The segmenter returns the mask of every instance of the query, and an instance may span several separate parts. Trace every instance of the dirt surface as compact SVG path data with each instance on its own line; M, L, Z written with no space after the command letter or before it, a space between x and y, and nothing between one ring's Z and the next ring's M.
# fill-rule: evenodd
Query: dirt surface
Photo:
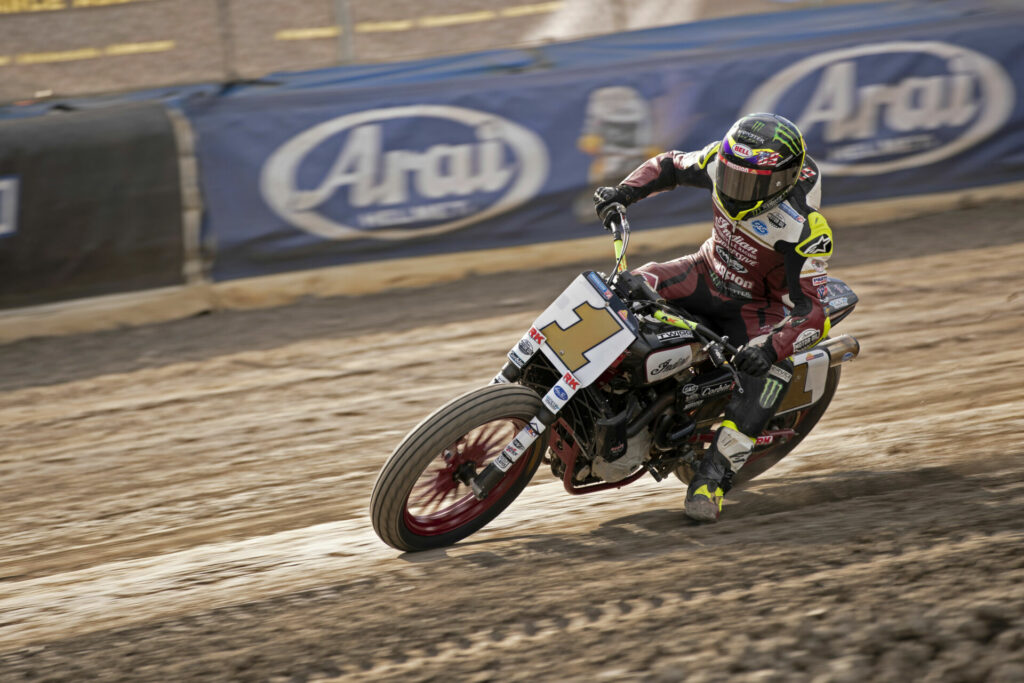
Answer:
M379 543L369 526L367 506L375 474L401 436L437 405L488 380L523 329L580 268L480 277L445 286L352 299L309 300L286 308L212 315L138 329L18 342L0 350L0 680L482 680L1024 681L1024 394L1019 332L1024 321L1024 204L1005 204L837 233L833 271L862 297L857 311L836 328L861 340L862 356L846 368L832 408L796 452L746 490L730 496L719 524L698 526L683 517L681 484L643 480L618 491L571 498L543 467L520 499L490 526L456 547L413 555L400 554Z

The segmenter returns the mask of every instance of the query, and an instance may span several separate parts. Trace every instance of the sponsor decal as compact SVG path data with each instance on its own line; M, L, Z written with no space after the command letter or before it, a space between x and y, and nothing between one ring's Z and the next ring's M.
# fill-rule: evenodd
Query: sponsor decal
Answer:
M829 254L832 250L832 239L828 235L823 234L801 247L802 252L807 255L816 254Z
M712 282L716 289L722 291L735 298L750 299L752 298L750 287L753 283L738 278L741 284L731 282L727 282L714 271L718 269L714 267L710 273ZM749 283L745 289L744 282ZM720 268L722 264L717 264Z
M567 372L564 375L562 379L563 381L569 389L574 391L579 389L579 380L575 378L572 374Z
M860 45L814 54L793 64L762 83L740 109L744 111L800 111L793 119L813 149L825 149L825 157L816 159L821 172L836 175L875 175L924 166L955 156L995 134L1010 117L1016 98L1015 85L1001 64L987 56L962 46L936 41L898 41ZM893 73L905 76L894 81Z
M526 356L531 356L535 351L534 347L529 341L525 339L521 339L517 346L519 351Z
M735 144L731 146L733 151L736 155L746 158L753 156L753 153L751 149L745 145L741 144Z
M800 180L806 180L815 177L817 174L813 168L809 166L805 166L801 171Z
M543 344L547 338L534 327L531 327L528 333L529 337L535 341L539 345Z
M667 341L681 339L693 339L693 331L682 329L674 329L676 330L671 330L657 334L657 339L660 341Z
M719 276L722 281L734 283L744 290L748 290L748 295L754 284L753 281L745 279L727 269L726 265L720 261L715 261L712 263L714 272ZM742 272L747 272L745 267Z
M655 367L649 370L648 375L652 377L664 374L671 374L687 365L693 356L691 354L687 348L681 355L667 358Z
M825 300L828 296L828 290L827 286L818 286L817 289L818 296L820 300Z
M683 394L690 396L696 394L698 390L698 386L694 384L688 384L683 386L681 390Z
M550 398L549 396L545 395L542 400L545 405L553 412L557 412L561 409L561 405L560 405Z
M537 438L542 430L540 428L539 424L535 420L531 420L527 425L525 425L524 429L532 438Z
M785 220L773 212L767 215L768 222L775 228L782 229L786 227Z
M509 459L514 461L521 453L521 449L510 443L503 449L502 454L508 457Z
M548 151L542 138L528 128L492 113L454 106L419 104L350 113L315 125L295 135L272 153L261 170L260 191L269 207L290 225L330 240L368 238L395 240L447 233L509 211L533 198L546 183L549 167ZM400 137L393 132L399 129L430 130L429 141L416 148L397 148L393 146Z
M740 234L731 235L730 244L731 254L751 265L757 265L758 248L751 244Z
M518 438L514 438L510 444L516 448L518 452L521 452L526 448Z
M526 360L517 353L515 349L509 351L507 358L517 367L520 368L524 367Z
M827 266L827 262L821 259L811 258L809 262L812 268L816 272L822 272L826 271Z
M791 207L789 204L784 202L784 203L779 204L779 208L789 215L791 217L801 223L805 222L805 218Z
M801 136L799 132L780 122L776 126L772 140L780 142L787 147L793 156L797 156L803 153Z
M755 220L751 223L755 232L761 235L767 235L769 231L768 232L767 224L760 220Z
M492 379L491 384L506 384L510 381L500 372Z
M609 300L612 298L613 294L607 284L594 272L589 272L587 275L587 279L601 295L605 300Z
M17 233L19 178L15 176L0 177L0 238Z
M828 302L829 306L833 309L837 309L845 307L848 305L848 297L839 297L832 299Z
M494 460L495 465L501 472L507 472L510 467L514 464L514 460L510 458L503 453Z
M780 367L775 365L772 365L769 370L769 376L774 377L785 383L791 382L792 377L792 373L787 371Z
M566 391L560 386L555 385L553 392L556 397L563 401L568 400L568 395Z
M763 408L771 408L781 396L781 392L784 385L780 382L774 379L768 379L765 384L759 399L759 405Z
M812 285L817 286L826 285L828 281L828 276L824 275L819 276L814 276L812 279Z
M796 339L793 344L794 351L799 352L811 347L817 340L820 335L819 331L814 329L808 329L801 333Z
M855 357L853 353L848 351L841 358L841 362L845 362L850 360L854 358Z
M706 398L726 393L732 388L732 381L731 379L718 384L709 385L701 388L699 394L702 398Z
M725 164L729 168L745 173L755 175L770 175L771 171L767 169L755 169L742 166L731 161L724 157L719 157L720 162Z
M758 155L755 161L756 164L760 166L777 166L780 162L780 154L776 152L761 151Z
M774 435L761 435L756 438L755 446L761 446L770 445L774 440Z
M744 274L748 272L748 268L736 258L731 255L723 245L715 245L714 250L719 259L731 270ZM748 261L755 260L748 257L746 258L739 254L737 254L738 257Z

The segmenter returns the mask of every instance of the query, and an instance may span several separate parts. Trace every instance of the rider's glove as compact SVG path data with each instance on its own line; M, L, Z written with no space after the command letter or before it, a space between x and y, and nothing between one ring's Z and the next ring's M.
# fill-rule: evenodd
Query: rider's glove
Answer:
M625 205L629 204L631 198L621 185L617 187L602 186L596 189L593 196L595 210L604 227L610 230L612 220L618 217L619 213L625 209Z
M733 365L739 372L759 378L766 376L775 360L773 350L759 346L745 346L735 356L732 361Z

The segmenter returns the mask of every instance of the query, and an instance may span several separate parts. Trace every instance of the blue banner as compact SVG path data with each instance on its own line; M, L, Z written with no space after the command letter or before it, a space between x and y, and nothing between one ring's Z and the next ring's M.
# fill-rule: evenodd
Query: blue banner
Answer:
M381 87L299 87L195 97L184 103L197 135L207 235L215 246L214 279L221 280L304 268L560 240L601 234L589 200L594 186L616 183L648 157L666 149L695 150L720 137L737 117L749 111L775 111L797 122L824 177L824 211L834 204L1024 180L1024 12L951 12L948 5L933 10L918 6L912 22L905 12L879 30L885 13L859 14L851 7L757 17L757 45L749 50L734 39L752 32L750 16L703 23L702 47L672 51L668 28L616 38L626 58L590 67L568 57L594 48L584 43L549 48L569 67L489 77L474 76ZM696 221L711 214L706 191L683 188L640 202L631 212L636 229ZM698 29L691 24L677 29L691 38ZM644 34L653 36L651 51L643 53ZM840 14L848 20L842 30L833 19ZM799 41L786 27L799 27Z

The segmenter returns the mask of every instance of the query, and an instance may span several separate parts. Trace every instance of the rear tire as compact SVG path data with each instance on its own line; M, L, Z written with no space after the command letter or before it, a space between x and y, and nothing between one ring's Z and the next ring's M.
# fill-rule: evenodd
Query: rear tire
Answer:
M791 428L797 432L796 436L783 443L772 444L760 449L755 448L750 458L733 478L731 490L739 489L749 482L775 465L798 446L825 413L837 389L841 373L841 365L829 368L823 395L819 401L806 408L772 418L768 425L768 429ZM676 468L675 474L683 483L688 485L694 475L694 470L687 463Z
M533 390L516 384L498 384L481 388L454 399L425 419L406 436L382 468L371 496L370 509L374 530L385 543L401 551L419 551L451 545L474 533L492 520L518 496L530 480L541 462L546 440L539 437L520 457L484 500L477 500L469 488L457 475L477 473L494 459L522 427L541 410L541 400Z
M810 432L826 411L837 389L841 373L841 366L837 365L829 368L823 395L821 399L807 408L775 417L769 423L769 428L790 427L797 432L796 436L783 443L772 444L762 449L755 448L750 458L733 478L733 490L738 489L776 464L796 448Z

